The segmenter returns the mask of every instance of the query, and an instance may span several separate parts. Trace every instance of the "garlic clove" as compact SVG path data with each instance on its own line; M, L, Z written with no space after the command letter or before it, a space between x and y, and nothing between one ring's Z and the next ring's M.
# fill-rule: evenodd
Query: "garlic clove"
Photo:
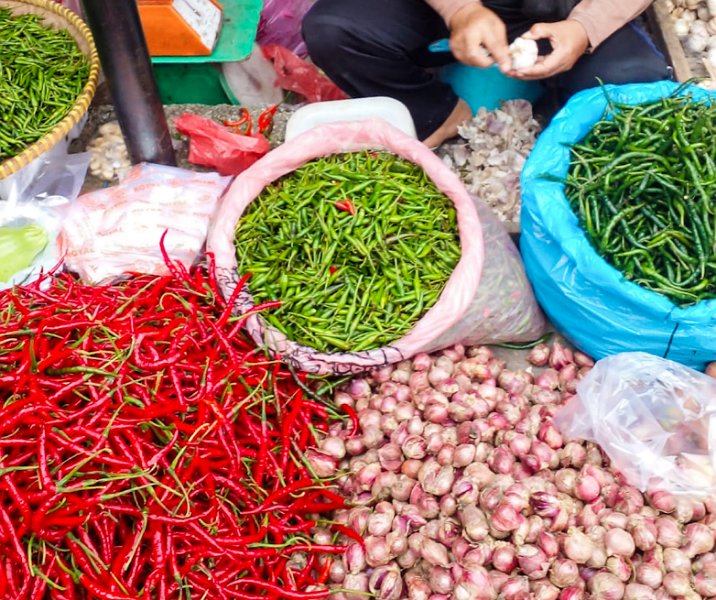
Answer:
M512 60L512 69L517 70L524 69L532 66L536 63L538 56L538 47L536 41L521 37L517 37L509 46L509 50Z

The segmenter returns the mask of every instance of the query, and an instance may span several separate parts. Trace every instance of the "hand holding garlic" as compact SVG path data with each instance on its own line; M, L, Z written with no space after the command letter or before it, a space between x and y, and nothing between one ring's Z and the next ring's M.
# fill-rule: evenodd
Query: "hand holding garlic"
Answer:
M529 51L532 57L536 46L536 42L543 39L549 41L552 51L539 59L535 58L534 65L511 69L510 76L520 79L543 79L570 70L586 51L589 45L589 40L585 29L578 21L572 20L550 23L537 23L526 33L522 36L522 40L535 42L533 49Z

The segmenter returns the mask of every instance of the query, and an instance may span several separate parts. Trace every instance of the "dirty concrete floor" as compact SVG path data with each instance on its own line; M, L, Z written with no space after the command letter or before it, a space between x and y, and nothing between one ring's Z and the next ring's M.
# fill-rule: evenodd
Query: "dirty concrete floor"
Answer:
M175 105L166 105L164 109L176 154L178 166L194 170L203 170L202 168L188 162L188 154L189 148L187 138L177 133L174 123L179 116L187 112L205 117L220 123L229 120L236 120L238 116L239 106L225 104L213 105L179 104ZM106 123L117 120L113 105L107 104L94 104L88 112L88 119L79 138L72 143L71 152L83 151L91 140L97 136L99 127ZM291 105L279 106L274 117L274 125L268 140L273 148L283 141L287 121L297 107ZM83 188L83 192L105 187L108 183L88 173ZM252 117L255 124L260 110L252 111Z

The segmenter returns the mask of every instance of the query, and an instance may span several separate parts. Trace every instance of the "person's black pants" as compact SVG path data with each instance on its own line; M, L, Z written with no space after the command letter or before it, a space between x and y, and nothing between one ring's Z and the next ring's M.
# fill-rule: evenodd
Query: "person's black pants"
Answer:
M425 139L445 121L459 100L450 86L439 79L434 68L455 61L450 53L431 54L428 50L429 43L450 36L443 19L422 0L317 0L303 21L303 34L312 60L342 89L351 97L388 96L403 102L411 112L420 139ZM606 39L593 53L584 55L570 71L543 81L561 104L577 91L596 86L598 77L605 83L626 83L647 82L670 78L670 69L661 54L643 32L628 24ZM511 41L529 29L532 23L522 15L518 0L484 0L484 5L495 11L504 21Z

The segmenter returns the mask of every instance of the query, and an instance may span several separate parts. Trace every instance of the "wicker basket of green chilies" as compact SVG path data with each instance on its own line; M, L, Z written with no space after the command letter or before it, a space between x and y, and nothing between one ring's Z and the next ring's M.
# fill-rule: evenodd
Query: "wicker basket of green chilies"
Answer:
M322 125L286 142L240 175L227 193L209 231L208 250L214 253L222 292L234 303L235 313L255 312L255 306L279 301L281 305L247 317L247 329L254 339L303 371L340 374L364 370L458 343L518 342L536 339L545 326L514 247L502 225L488 228L479 207L453 172L429 148L381 120ZM247 286L239 287L241 276L250 276Z
M52 0L0 0L0 180L8 177L26 167L64 140L85 116L95 92L100 69L99 61L90 30L77 15Z

